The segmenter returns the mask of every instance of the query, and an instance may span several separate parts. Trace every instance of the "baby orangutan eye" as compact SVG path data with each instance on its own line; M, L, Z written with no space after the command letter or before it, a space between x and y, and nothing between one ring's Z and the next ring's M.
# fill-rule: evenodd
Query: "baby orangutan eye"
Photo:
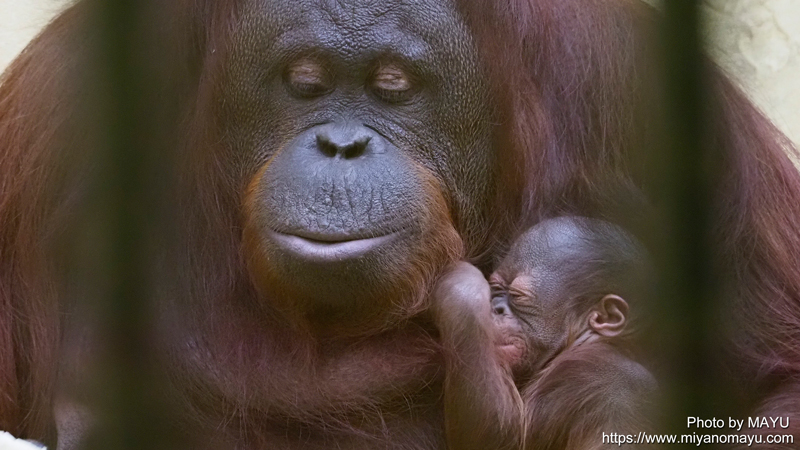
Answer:
M532 290L515 288L514 286L510 286L508 293L508 300L509 304L514 311L520 312L530 316L541 314L543 306L535 294Z
M297 96L302 97L315 97L323 95L331 91L332 87L332 81L328 72L319 62L309 59L302 59L295 62L287 68L284 77L286 83L289 87L291 92Z
M395 64L389 64L380 67L376 70L372 78L371 85L371 90L376 96L382 100L392 103L400 102L408 99L412 92L413 85L410 76L401 68Z
M508 289L510 298L515 306L526 307L538 306L539 303L537 297L535 289L536 283L532 277L526 275L522 275L514 278L514 279L509 285Z
M490 283L490 290L492 298L499 296L501 296L506 294L506 289L503 285L496 283Z
M509 299L513 306L519 308L528 308L541 309L537 306L541 305L536 300L535 296L526 294L522 294L513 292L509 292Z

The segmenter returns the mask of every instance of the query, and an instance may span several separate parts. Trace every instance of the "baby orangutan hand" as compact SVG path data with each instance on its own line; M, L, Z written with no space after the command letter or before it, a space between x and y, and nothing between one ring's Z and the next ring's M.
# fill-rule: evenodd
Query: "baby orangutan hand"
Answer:
M431 309L436 324L445 336L450 332L478 327L486 329L491 328L491 301L490 288L488 283L479 269L469 263L461 261L449 267L439 279L433 291Z

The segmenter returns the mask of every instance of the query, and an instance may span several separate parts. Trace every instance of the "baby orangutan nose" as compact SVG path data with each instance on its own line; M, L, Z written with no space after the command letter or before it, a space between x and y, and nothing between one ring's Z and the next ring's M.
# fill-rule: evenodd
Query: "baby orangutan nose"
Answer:
M494 314L499 315L506 315L510 312L507 299L505 296L492 297L491 304Z

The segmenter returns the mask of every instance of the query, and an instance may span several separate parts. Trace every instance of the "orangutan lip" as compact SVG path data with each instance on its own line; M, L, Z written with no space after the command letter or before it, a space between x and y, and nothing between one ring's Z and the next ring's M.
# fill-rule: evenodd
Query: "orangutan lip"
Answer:
M520 340L511 339L511 340L502 342L495 344L500 354L509 361L519 361L524 357L525 353L525 348L524 343Z
M368 238L348 238L321 236L308 237L272 231L273 240L290 252L305 259L324 262L351 259L356 258L395 239L399 233L394 233Z

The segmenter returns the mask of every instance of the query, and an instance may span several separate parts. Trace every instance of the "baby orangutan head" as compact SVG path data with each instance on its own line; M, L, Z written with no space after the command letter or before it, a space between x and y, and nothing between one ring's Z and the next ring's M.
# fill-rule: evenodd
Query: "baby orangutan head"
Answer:
M628 301L641 297L647 285L649 271L645 251L633 237L619 227L604 221L579 217L561 217L541 222L524 233L515 241L507 256L489 279L492 292L492 307L497 330L498 348L517 376L524 377L538 371L562 351L571 346L599 339L622 342L631 331Z

